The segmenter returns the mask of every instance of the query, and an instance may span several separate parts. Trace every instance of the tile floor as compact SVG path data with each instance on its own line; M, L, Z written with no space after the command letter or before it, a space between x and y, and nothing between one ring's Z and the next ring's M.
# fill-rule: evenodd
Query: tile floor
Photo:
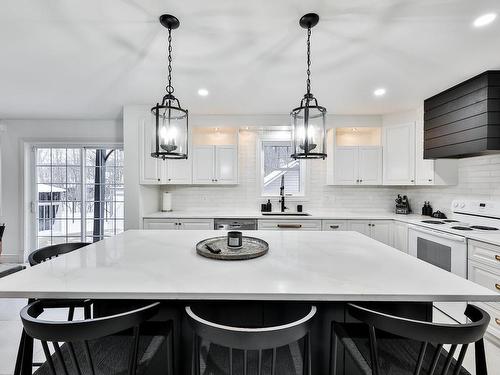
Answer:
M22 324L19 316L19 312L26 304L28 300L22 299L6 299L0 298L0 375L13 375L22 328ZM34 362L44 362L45 360L41 344L35 340L34 349ZM58 309L58 311L51 312L50 316L46 315L43 316L55 320L66 320L67 316L67 309ZM75 312L75 319L81 318L77 312Z

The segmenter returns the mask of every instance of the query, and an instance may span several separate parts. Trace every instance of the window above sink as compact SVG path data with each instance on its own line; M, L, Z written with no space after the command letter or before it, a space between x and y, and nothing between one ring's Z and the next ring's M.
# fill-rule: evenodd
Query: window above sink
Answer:
M259 167L259 188L261 196L270 198L279 196L282 176L284 176L285 182L285 196L292 197L305 197L306 175L306 162L299 160L295 160L290 157L293 151L290 139L271 139L261 138L258 143Z

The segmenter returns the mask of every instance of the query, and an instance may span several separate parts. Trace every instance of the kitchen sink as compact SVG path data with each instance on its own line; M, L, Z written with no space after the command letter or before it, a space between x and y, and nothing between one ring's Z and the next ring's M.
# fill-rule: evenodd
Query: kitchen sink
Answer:
M265 216L311 216L311 214L304 212L262 212L262 215Z

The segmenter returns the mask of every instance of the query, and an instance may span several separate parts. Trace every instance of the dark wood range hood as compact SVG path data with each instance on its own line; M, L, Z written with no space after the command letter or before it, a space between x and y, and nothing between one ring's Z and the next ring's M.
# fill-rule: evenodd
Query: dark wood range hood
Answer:
M452 158L460 158L491 153L500 153L500 70L485 72L436 95L424 101L424 159Z

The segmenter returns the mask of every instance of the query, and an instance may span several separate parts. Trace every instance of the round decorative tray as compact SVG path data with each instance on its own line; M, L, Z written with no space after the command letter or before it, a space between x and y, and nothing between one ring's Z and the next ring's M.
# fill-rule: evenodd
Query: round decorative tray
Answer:
M243 247L235 248L227 247L227 236L221 236L203 240L196 244L196 249L197 253L204 257L221 260L245 260L259 257L267 253L269 248L268 243L265 241L257 238L244 236L242 238ZM220 252L216 253L209 250L207 245L216 249L220 249Z

